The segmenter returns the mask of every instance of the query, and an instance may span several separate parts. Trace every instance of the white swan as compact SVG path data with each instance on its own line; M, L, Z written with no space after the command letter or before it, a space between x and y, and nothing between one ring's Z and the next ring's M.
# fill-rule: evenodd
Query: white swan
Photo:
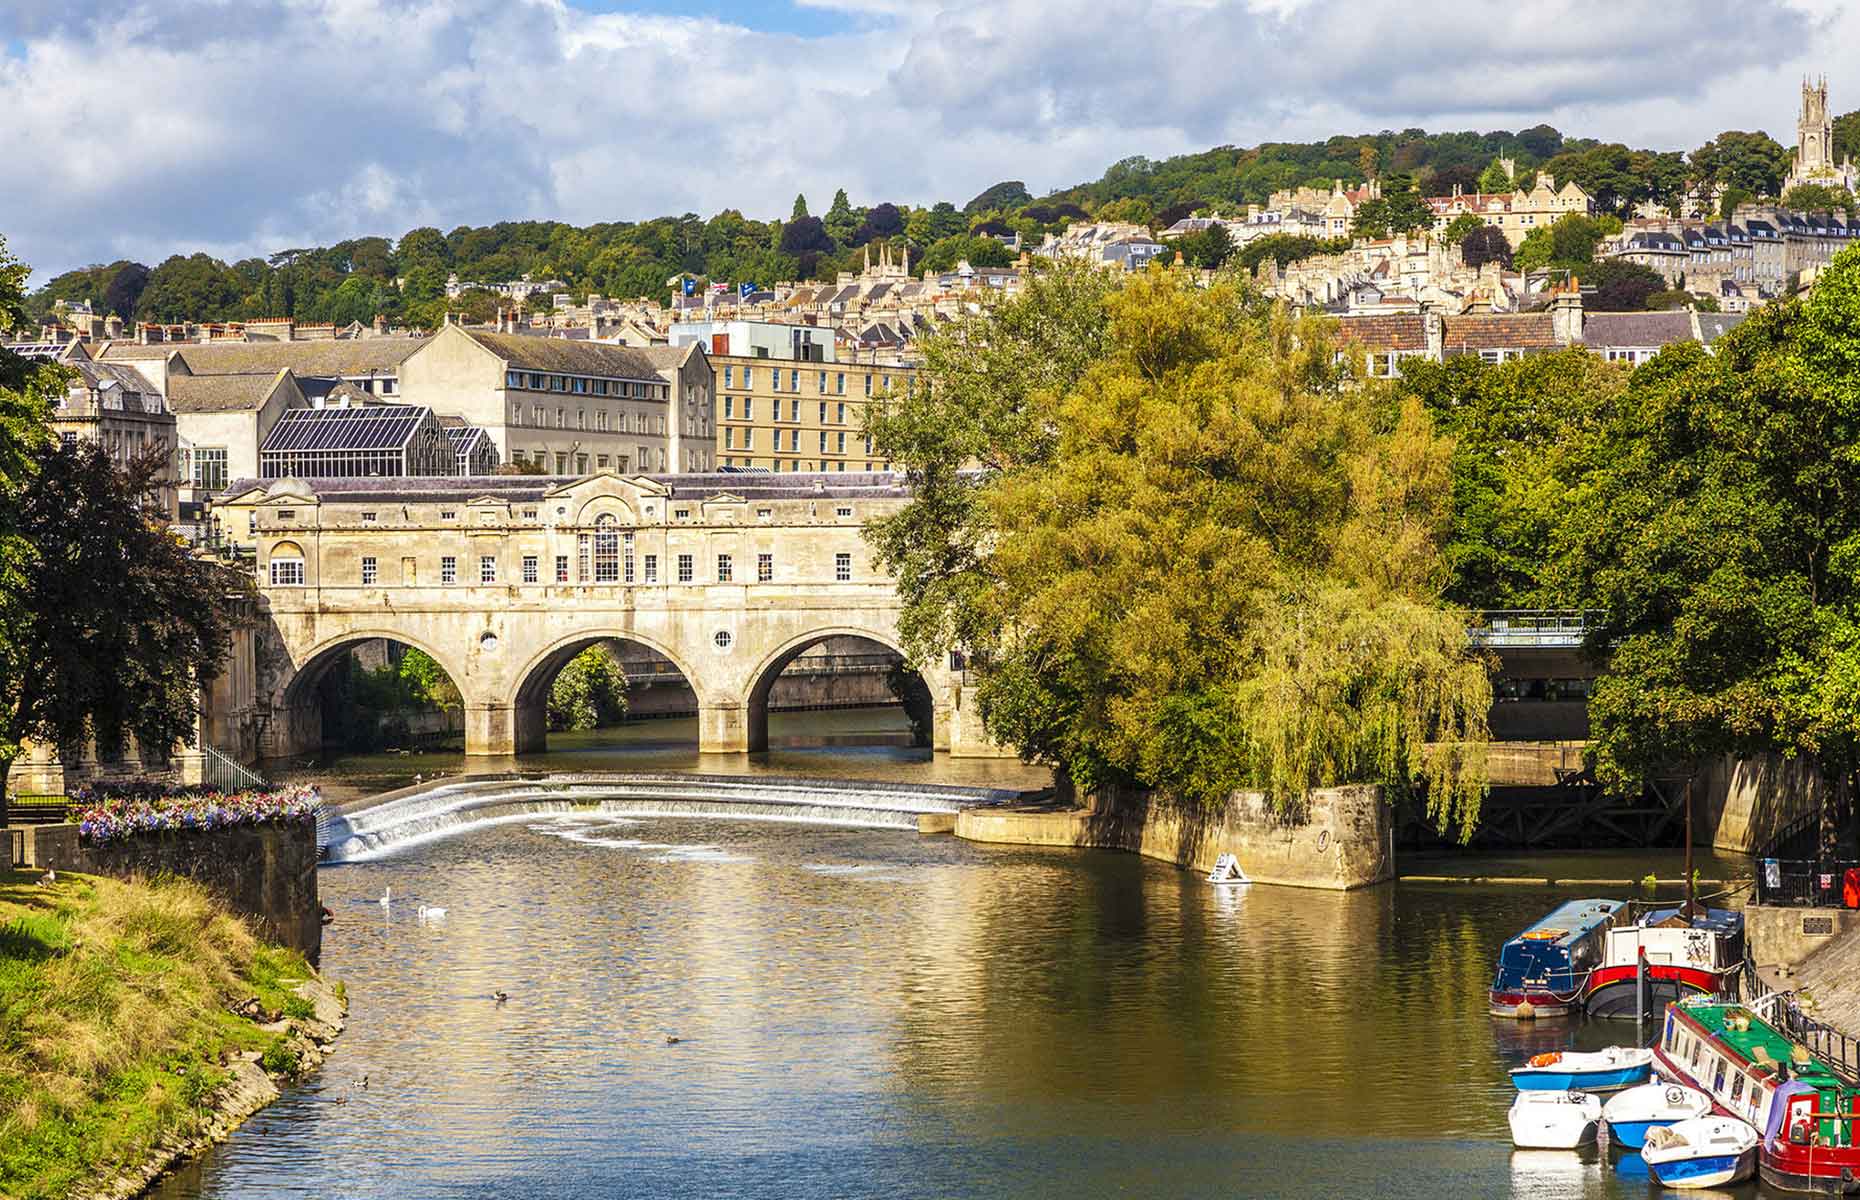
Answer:
M391 905L391 885L385 888L382 896L378 898L378 902L382 907L386 908Z
M418 920L422 922L443 920L447 914L447 909L442 907L422 905L418 906L417 913Z

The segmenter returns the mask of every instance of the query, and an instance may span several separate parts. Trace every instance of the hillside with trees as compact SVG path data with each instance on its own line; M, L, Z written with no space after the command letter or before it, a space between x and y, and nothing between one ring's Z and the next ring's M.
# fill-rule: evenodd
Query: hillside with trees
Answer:
M1238 212L1282 189L1380 180L1385 198L1365 218L1385 233L1425 227L1422 196L1529 185L1541 172L1559 186L1573 180L1596 197L1602 218L1623 216L1643 201L1670 207L1704 188L1718 195L1725 210L1746 199L1775 196L1789 167L1790 150L1762 133L1724 131L1687 155L1567 136L1547 124L1518 131L1428 133L1419 129L1331 137L1321 142L1225 146L1155 161L1138 155L1112 164L1098 179L1035 196L1023 181L1005 179L960 206L946 200L919 208L885 201L856 207L842 188L819 215L798 195L787 219L756 220L736 209L579 226L553 221L509 221L481 227L415 228L395 239L368 235L325 247L299 247L229 263L201 253L173 256L153 266L126 260L67 271L32 292L26 307L31 320L48 316L57 301L83 302L131 321L217 321L289 316L304 323L370 321L379 313L396 323L435 327L449 310L488 320L500 301L481 287L447 301L447 276L485 285L521 278L558 279L577 300L592 292L620 299L665 297L678 277L760 286L857 270L869 245L910 251L913 269L947 270L964 259L977 267L1007 265L1014 257L1000 238L1016 234L1029 245L1079 219L1134 222L1161 229L1188 215ZM1234 250L1223 238L1203 238L1184 249L1195 265L1219 266ZM1860 111L1835 121L1837 152L1860 154ZM1256 257L1288 261L1288 247L1277 243ZM1568 256L1535 251L1525 259L1562 260Z

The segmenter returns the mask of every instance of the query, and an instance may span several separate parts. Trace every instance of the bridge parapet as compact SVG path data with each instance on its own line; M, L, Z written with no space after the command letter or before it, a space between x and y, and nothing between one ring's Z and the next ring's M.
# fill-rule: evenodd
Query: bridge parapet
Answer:
M1478 613L1468 633L1474 645L1486 648L1576 649L1582 646L1587 636L1593 613L1587 610L1569 609L1539 609L1535 610L1487 610Z

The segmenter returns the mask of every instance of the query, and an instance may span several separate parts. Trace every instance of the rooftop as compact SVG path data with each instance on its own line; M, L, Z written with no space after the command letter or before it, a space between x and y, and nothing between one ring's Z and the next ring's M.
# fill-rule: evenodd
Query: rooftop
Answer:
M747 474L714 472L642 476L671 488L671 498L692 500L727 494L750 500L845 499L907 499L909 493L902 475L880 472ZM510 475L301 479L288 482L301 484L317 497L329 503L372 503L453 501L489 496L512 501L535 501L586 476ZM215 499L223 502L255 488L274 487L282 481L243 480L235 482Z

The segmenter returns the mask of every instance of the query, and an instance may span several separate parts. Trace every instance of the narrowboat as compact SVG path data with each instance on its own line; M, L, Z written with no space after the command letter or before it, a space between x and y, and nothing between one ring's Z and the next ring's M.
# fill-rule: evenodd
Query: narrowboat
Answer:
M1654 1053L1646 1048L1609 1047L1597 1052L1551 1052L1534 1056L1524 1065L1510 1070L1510 1077L1518 1091L1611 1091L1646 1083L1651 1076Z
M1524 1019L1568 1014L1580 1004L1592 974L1603 962L1606 935L1624 904L1616 900L1588 899L1567 902L1505 943L1488 997L1491 1014Z
M1757 1158L1763 1184L1776 1190L1828 1196L1860 1196L1860 1089L1747 1005L1693 1001L1668 1005L1654 1062L1663 1077L1707 1093L1718 1112L1745 1120L1761 1134Z
M1729 910L1669 905L1653 908L1635 904L1628 907L1606 931L1601 964L1588 978L1581 1004L1591 1017L1634 1019L1638 1013L1657 1014L1665 1004L1690 997L1719 994L1741 965L1744 955L1744 914ZM1637 983L1645 989L1644 999L1636 995ZM1644 953L1644 968L1636 961Z

